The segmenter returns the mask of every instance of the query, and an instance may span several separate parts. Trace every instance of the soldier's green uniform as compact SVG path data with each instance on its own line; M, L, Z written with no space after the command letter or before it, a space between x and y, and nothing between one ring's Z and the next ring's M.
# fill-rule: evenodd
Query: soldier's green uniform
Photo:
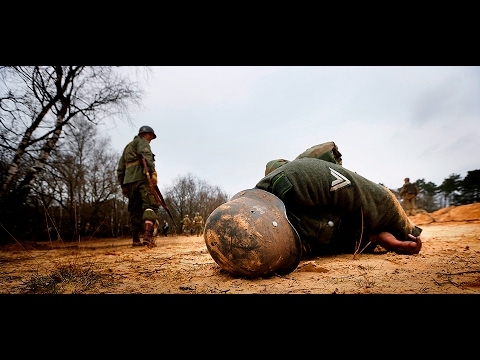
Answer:
M123 153L118 163L117 172L118 181L122 188L127 188L128 204L128 210L130 215L131 229L134 240L134 245L140 242L139 235L144 229L144 222L148 220L155 224L158 219L157 213L159 206L151 189L146 175L143 168L142 157L145 158L151 175L156 172L154 158L149 142L144 138L140 134L142 130L150 130L154 134L150 127L142 127L140 132L134 138L124 149Z
M192 229L192 222L188 215L189 214L186 214L183 219L182 222L182 229L183 233L187 236L191 233Z
M410 221L393 193L388 189L344 168L339 164L315 158L303 157L282 164L259 181L255 187L272 193L284 202L288 219L299 234L306 254L339 253L354 253L357 248L362 249L369 241L369 234L377 234L384 231L392 234L399 240L408 240L407 233L418 237L422 230ZM373 250L373 245L365 250Z
M203 218L197 211L196 215L193 220L194 230L194 231L198 238L203 229Z
M414 183L410 183L410 178L404 178L404 184L400 190L399 196L403 199L403 205L405 212L409 215L416 215L416 198L419 192L418 186Z

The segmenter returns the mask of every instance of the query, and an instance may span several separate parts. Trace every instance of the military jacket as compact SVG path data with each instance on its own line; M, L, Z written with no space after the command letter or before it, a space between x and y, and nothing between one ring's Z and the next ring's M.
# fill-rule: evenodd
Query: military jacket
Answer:
M188 217L184 217L182 221L183 226L190 227L192 224L192 220Z
M201 225L203 224L203 220L202 216L198 215L199 216L195 216L193 220L194 220L194 224L197 225Z
M353 253L359 244L368 244L368 234L387 231L393 234L397 239L408 240L407 234L418 236L422 230L413 223L407 216L393 193L385 187L375 183L337 164L319 159L306 157L296 159L283 165L270 173L258 182L255 187L272 193L278 197L284 202L288 218L299 234L306 252Z
M150 145L148 141L137 134L132 141L125 147L122 155L118 163L117 172L117 176L119 184L122 185L141 180L147 180L146 176L144 172L142 158L145 157L150 173L155 172L154 154L152 153Z
M407 194L412 194L417 195L419 191L417 185L409 182L403 185L400 191L400 197L402 197Z

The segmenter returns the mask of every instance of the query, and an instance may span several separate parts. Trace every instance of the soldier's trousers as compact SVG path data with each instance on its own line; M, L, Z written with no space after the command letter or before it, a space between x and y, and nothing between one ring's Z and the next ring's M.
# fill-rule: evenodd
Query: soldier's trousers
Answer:
M158 219L158 214L159 204L157 204L151 189L147 181L138 181L124 185L128 188L128 209L130 217L131 229L132 233L139 233L143 232L143 225L145 220L150 220L154 222Z
M404 197L404 201L403 203L404 209L407 215L415 215L416 209L416 198L414 194L408 194Z

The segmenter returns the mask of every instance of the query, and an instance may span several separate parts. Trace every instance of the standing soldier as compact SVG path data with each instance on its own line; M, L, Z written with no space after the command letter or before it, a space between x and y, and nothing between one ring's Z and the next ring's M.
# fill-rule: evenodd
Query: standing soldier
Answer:
M183 233L188 237L191 231L192 222L187 213L184 217L184 218L182 221L182 229Z
M169 226L168 222L165 220L163 220L164 223L162 227L162 232L163 236L167 237Z
M409 215L416 215L416 198L419 192L417 185L410 183L410 179L408 177L404 179L404 184L400 191L400 198L403 198L403 205L405 212Z
M196 233L197 237L199 236L203 229L203 219L201 215L197 212L196 215L193 220L194 226L194 232Z
M156 136L153 129L149 126L142 126L138 133L131 142L127 144L118 163L117 172L118 181L122 189L122 194L128 198L128 208L131 226L130 227L133 237L133 246L145 245L150 246L154 246L154 225L158 220L157 214L159 206L149 184L145 169L143 168L142 157L146 160L154 185L157 181L157 174L155 170L154 155L151 150L150 143ZM140 234L143 230L143 244L140 240Z

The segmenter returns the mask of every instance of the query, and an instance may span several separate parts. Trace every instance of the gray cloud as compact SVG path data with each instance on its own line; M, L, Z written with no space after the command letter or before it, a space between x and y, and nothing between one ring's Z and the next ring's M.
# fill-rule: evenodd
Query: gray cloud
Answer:
M480 162L475 154L480 153L479 131L480 109L480 67L313 67L307 66L285 67L228 67L154 67L154 78L146 89L149 93L144 109L133 114L135 129L117 123L117 128L108 132L113 138L113 144L120 152L142 124L148 124L163 135L151 143L158 163L160 187L166 186L177 176L189 172L223 189L232 195L242 189L253 187L262 176L267 161L279 158L291 159L312 145L327 141L335 141L344 155L345 166L376 182L381 182L390 187L400 187L407 172L411 179L423 178L439 184L453 172L466 176L466 171L480 168Z

